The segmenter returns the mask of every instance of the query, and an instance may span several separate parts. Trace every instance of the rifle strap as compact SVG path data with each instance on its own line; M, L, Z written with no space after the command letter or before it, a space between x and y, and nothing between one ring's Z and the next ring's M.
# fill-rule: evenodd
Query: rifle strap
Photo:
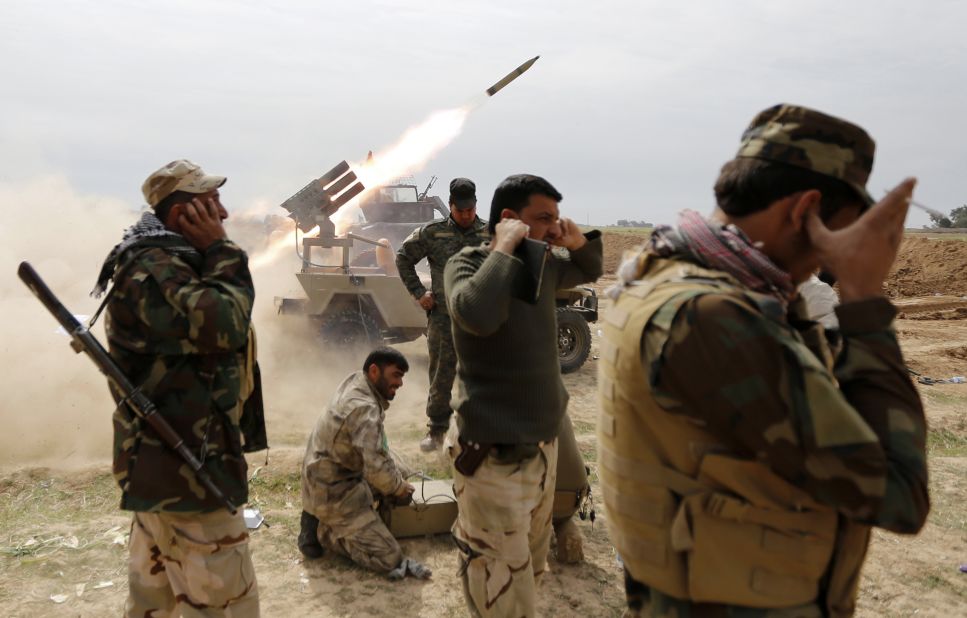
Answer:
M89 321L87 326L88 330L92 329L95 323L112 297L116 289L116 282L123 277L136 261L139 256L148 249L145 249L136 253L121 266L115 273L112 278L112 286L106 293L102 302Z

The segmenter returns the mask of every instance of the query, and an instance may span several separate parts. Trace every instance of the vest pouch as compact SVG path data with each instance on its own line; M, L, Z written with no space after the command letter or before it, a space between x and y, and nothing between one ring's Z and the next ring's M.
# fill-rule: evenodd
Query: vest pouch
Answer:
M672 526L672 541L674 550L687 552L689 598L696 602L723 603L750 607L775 608L816 602L821 582L835 544L836 516L832 511L790 512L760 508L727 494L714 492L686 497Z
M676 550L669 529L679 503L678 498L671 492L661 487L645 486L628 492L618 491L610 487L602 488L605 508L610 520L621 525L609 527L609 533L628 571L637 581L648 582L649 586L665 594L681 599L688 598L688 584L686 554Z
M818 504L802 490L774 474L757 462L718 454L708 454L701 461L698 481L716 490L686 498L684 508L687 513L693 545L689 559L690 594L693 600L735 604L753 607L784 607L817 602L821 581L829 565L836 541L837 517L835 511Z

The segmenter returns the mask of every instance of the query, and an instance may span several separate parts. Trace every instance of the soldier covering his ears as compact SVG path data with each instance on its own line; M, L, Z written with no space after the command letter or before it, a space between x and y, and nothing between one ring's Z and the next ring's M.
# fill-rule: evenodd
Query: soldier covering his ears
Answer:
M737 156L723 167L714 188L718 207L710 218L685 210L677 227L657 228L645 250L620 266L614 305L608 314L599 368L599 468L610 533L624 564L630 616L848 616L854 612L859 576L873 526L911 534L923 527L929 508L925 446L926 428L922 403L907 373L892 324L896 311L881 287L896 256L914 180L906 180L875 205L864 187L873 165L874 143L864 130L848 122L799 106L779 105L758 113L743 135ZM839 280L842 304L836 307L843 347L834 356L820 324L809 320L796 288L821 267Z
M221 221L229 216L218 195L226 177L209 175L193 162L177 159L150 175L141 187L151 210L127 231L104 263L94 293L103 293L112 277L115 283L106 302L106 330L111 356L132 382L138 385L166 420L204 464L213 479L235 506L247 501L247 465L242 451L253 446L242 428L247 403L258 390L254 335L250 326L254 289L245 252L227 238ZM112 387L112 393L119 405L114 414L114 474L122 490L121 508L133 511L129 567L129 592L125 612L129 616L182 614L204 616L259 616L258 588L248 547L249 537L241 512L232 515L222 502L198 483L188 465L122 403L123 396Z

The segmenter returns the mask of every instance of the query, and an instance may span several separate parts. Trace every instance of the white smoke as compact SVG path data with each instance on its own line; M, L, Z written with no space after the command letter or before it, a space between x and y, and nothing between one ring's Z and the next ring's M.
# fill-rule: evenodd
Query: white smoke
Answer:
M138 207L117 199L81 194L61 175L45 175L21 182L0 181L0 205L6 215L0 226L0 413L4 426L0 434L0 466L27 465L71 466L110 461L112 440L111 415L114 406L104 378L87 358L73 353L68 335L58 331L58 324L15 275L20 261L28 260L63 303L75 314L92 315L101 301L89 297L104 258L121 237L122 231L139 218ZM256 259L280 235L291 239L292 225L280 208L275 214L265 200L252 200L249 206L231 210L226 232L252 255L256 295L253 317L257 330L270 444L274 446L301 444L338 383L362 361L355 356L328 354L316 336L316 325L306 316L278 316L275 297L305 297L294 275L301 265L291 242L271 260ZM426 388L425 359L413 359L410 350L425 354L425 342L421 339L408 346L407 355L416 363L394 408L405 402L414 423L420 423ZM102 319L93 331L106 348Z

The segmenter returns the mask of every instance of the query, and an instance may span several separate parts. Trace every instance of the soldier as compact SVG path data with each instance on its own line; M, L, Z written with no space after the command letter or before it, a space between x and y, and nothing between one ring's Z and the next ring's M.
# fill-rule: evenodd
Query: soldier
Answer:
M608 313L600 364L599 471L611 538L624 563L629 616L851 616L872 525L901 533L917 533L929 513L924 411L907 373L892 324L896 312L881 287L895 257L915 180L905 180L876 205L864 188L873 163L874 142L859 126L803 107L779 105L758 113L743 135L737 156L724 165L714 187L718 208L709 219L685 210L677 228L659 227L642 253L621 265L615 303ZM838 278L842 303L836 309L842 340L841 354L834 359L818 324L807 319L795 288L820 267Z
M253 391L254 342L249 335L254 290L245 252L227 238L221 222L228 216L217 191L227 178L208 175L189 160L177 160L149 175L141 190L152 209L127 231L103 265L95 294L103 292L112 277L115 283L106 302L106 331L112 358L158 407L159 412L205 464L211 476L235 505L247 502L247 471L239 425L243 403ZM241 512L233 515L198 483L188 465L127 409L112 386L118 406L114 414L114 475L122 490L121 509L134 511L130 541L129 584L125 615L259 616L257 583L248 545L249 537Z
M486 222L476 216L475 184L467 178L454 178L450 184L450 215L446 220L429 223L414 231L402 244L397 254L396 263L401 279L428 315L427 337L429 353L429 370L430 386L427 403L428 431L420 445L422 452L432 452L439 449L448 428L452 410L450 406L451 392L455 374L456 357L454 352L450 320L445 300L443 284L443 270L448 259L463 247L480 245L491 237ZM426 257L431 269L431 290L426 290L416 272L416 265Z
M410 291L428 313L428 332L430 390L427 402L428 432L421 442L421 451L433 452L439 449L449 425L452 410L450 406L451 392L456 370L456 357L443 288L443 269L448 259L464 246L478 246L490 238L487 222L476 217L475 183L465 178L454 178L450 184L450 216L447 220L430 223L417 230L404 241L397 255L397 270ZM559 446L558 479L554 502L554 525L558 559L563 563L577 563L583 559L583 540L573 518L579 504L587 495L589 490L585 465L578 450L569 418L563 423ZM425 257L431 266L431 289L426 291L415 271L416 264Z
M454 466L454 491L458 501L458 516L452 531L462 555L460 572L470 613L483 616L535 616L535 587L545 569L550 536L558 450L557 438L564 421L568 396L561 379L558 357L555 290L593 281L602 274L602 245L599 231L582 234L575 222L559 216L560 193L543 178L525 174L508 177L496 189L491 207L489 246L463 248L445 266L444 277L458 363L457 430L451 430L446 449ZM568 249L569 260L552 254L546 261L536 300L532 289L522 295L516 282L531 276L514 252L526 236Z
M431 575L430 570L415 560L403 556L399 545L373 507L377 496L382 496L398 504L408 504L415 487L406 481L389 449L383 425L386 410L403 382L403 377L409 367L404 355L392 348L378 348L368 355L361 370L350 374L340 385L317 422L307 444L302 473L302 492L303 512L298 545L303 554L310 558L320 557L327 548L373 570L388 574L391 579L400 579L407 574L426 579Z

